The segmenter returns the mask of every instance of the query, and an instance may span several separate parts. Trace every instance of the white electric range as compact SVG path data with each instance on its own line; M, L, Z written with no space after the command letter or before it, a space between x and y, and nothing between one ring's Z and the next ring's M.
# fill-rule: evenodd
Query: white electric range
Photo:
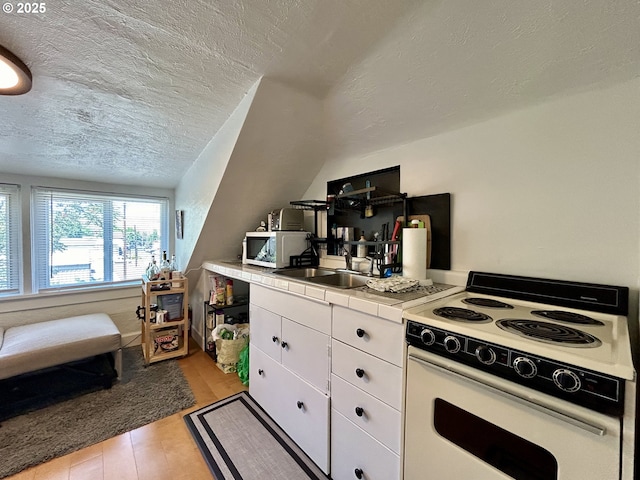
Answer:
M465 291L406 311L408 354L407 380L405 478L413 478L422 471L418 465L429 455L430 474L459 478L468 475L474 478L558 479L581 478L632 478L635 401L635 372L632 360L627 321L628 288L479 272L470 272Z

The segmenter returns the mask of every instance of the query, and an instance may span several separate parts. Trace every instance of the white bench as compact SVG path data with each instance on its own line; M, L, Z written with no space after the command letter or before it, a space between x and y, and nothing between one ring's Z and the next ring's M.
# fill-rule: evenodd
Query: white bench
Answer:
M5 328L0 327L0 380L50 367L56 366L106 353L112 353L115 368L120 379L122 368L121 334L109 316L103 313L97 313Z

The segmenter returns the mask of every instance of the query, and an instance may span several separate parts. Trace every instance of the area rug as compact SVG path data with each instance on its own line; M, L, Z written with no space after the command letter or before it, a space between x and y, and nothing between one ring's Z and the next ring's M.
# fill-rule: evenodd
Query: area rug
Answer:
M247 392L242 392L189 414L184 417L188 427L216 480L317 479L325 480L328 478L280 428L255 402Z
M97 391L4 421L0 425L0 478L5 478L26 468L72 452L145 425L195 405L195 398L176 360L168 360L152 364L144 368L141 346L123 349L123 378L110 389Z

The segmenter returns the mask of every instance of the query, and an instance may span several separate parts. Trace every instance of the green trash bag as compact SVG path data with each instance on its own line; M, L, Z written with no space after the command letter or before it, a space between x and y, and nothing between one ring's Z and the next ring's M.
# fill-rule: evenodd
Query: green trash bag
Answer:
M237 372L240 379L243 385L247 386L249 383L249 346L248 344L239 352L239 359L237 365Z

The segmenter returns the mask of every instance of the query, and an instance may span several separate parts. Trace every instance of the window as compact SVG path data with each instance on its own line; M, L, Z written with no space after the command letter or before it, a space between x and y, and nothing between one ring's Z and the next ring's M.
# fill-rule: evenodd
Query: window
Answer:
M19 187L15 185L10 185L0 184L0 295L4 295L17 294L21 292L20 268L21 262L21 221L20 200L19 196L20 192Z
M87 192L39 188L33 188L33 199L34 276L36 290L125 282L140 279L155 254L157 260L161 251L167 249L168 227L168 200L164 198L134 197Z

